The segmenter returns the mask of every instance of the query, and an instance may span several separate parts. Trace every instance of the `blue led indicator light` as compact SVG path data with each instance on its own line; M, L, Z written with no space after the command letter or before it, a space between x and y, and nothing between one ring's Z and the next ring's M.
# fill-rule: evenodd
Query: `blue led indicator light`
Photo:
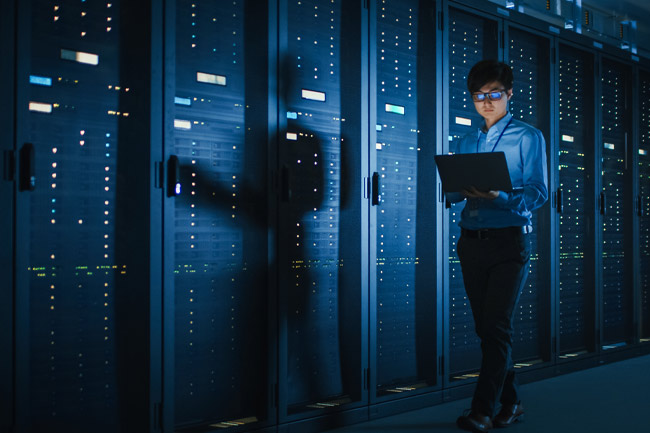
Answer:
M175 97L175 104L179 105L190 106L191 106L191 99L187 98Z
M30 79L29 80L31 84L33 84L45 86L52 86L52 79L48 77L43 77L34 75L30 75Z

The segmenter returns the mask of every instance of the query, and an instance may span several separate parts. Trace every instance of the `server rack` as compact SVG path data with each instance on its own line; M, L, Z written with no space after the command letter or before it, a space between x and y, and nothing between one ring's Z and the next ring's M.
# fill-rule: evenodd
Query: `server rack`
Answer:
M149 248L135 252L132 245L150 245L149 229L158 229L150 219L149 159L150 61L142 52L148 53L151 11L145 2L137 8L117 2L94 4L65 1L54 6L48 1L17 2L17 42L16 87L16 188L15 385L15 430L21 432L46 430L86 431L91 424L99 431L115 431L127 425L135 429L149 429L151 357L150 336L152 329L149 312L151 282ZM128 67L136 52L139 56L139 70ZM132 195L121 193L128 189Z
M640 308L640 338L642 342L650 342L650 226L648 218L650 214L650 98L650 72L644 69L639 69L639 77L638 81L639 95L638 99L639 103L639 127L638 138L639 142L638 155L638 181L637 214L639 222L639 251L640 257L638 265L639 272Z
M279 289L279 421L286 422L362 406L367 403L363 374L367 361L367 339L361 332L366 329L367 305L361 290L362 222L361 178L362 96L361 72L363 65L361 22L362 3L332 3L324 6L318 1L280 1L279 79L278 124L278 165L280 194L278 236L280 240L278 255Z
M432 162L436 149L436 36L437 18L435 1L374 1L371 10L372 30L377 42L371 46L375 79L371 84L371 92L375 92L376 104L372 104L371 141L370 157L373 162L374 179L372 192L373 216L377 222L372 226L370 238L377 256L370 256L375 279L371 289L371 351L370 366L371 402L391 400L429 392L439 386L438 356L437 247L437 217L435 195L436 179Z
M595 244L586 240L595 239L595 207L595 156L592 150L595 132L593 125L595 103L594 60L593 54L570 45L559 44L559 132L558 188L556 199L559 216L559 280L558 295L559 299L558 324L556 331L560 359L570 359L596 351L595 334L596 287L595 274Z
M22 2L18 7L18 53L29 53L26 57L18 56L15 110L10 110L10 116L2 118L4 177L1 185L5 187L15 180L17 187L6 194L3 189L3 205L15 194L16 227L4 223L0 236L10 244L16 229L16 266L5 256L0 257L0 265L10 276L16 268L16 290L2 291L3 300L9 311L15 304L16 318L3 314L2 341L15 340L17 350L16 356L6 355L9 367L0 378L8 386L1 389L3 401L10 403L2 407L2 422L11 427L14 409L18 422L13 431L39 431L47 423L47 428L65 428L71 431L87 429L87 419L98 416L109 421L98 428L101 432L119 428L159 431L159 418L164 417L164 430L182 429L185 426L212 428L210 424L221 426L239 424L238 427L230 427L234 431L268 428L269 430L300 430L304 427L291 422L301 420L310 422L313 430L333 420L344 423L366 417L368 404L386 403L383 407L407 408L414 400L392 398L420 394L423 400L437 394L434 391L443 385L435 381L442 371L433 369L421 375L427 385L416 391L393 393L379 383L394 380L396 386L408 388L414 384L403 377L385 376L386 368L391 363L378 357L376 346L367 352L369 334L377 333L376 320L371 315L376 304L371 298L375 286L387 295L390 287L367 282L377 274L373 271L378 255L371 252L380 246L376 241L367 246L370 233L381 234L380 227L373 227L369 201L374 191L368 183L366 202L355 196L356 190L360 197L366 184L360 181L369 171L368 166L379 167L377 156L380 152L375 146L380 140L368 139L374 134L376 138L378 121L367 122L368 110L364 101L371 100L379 86L375 83L369 91L363 89L363 77L367 77L367 68L361 65L373 53L364 53L364 48L370 41L360 37L361 46L344 46L348 36L350 41L355 40L355 34L366 35L367 29L357 23L370 21L360 3L357 8L346 5L336 10L344 43L335 43L335 52L339 52L350 70L341 70L337 77L321 87L309 87L308 84L318 82L304 77L295 81L286 79L281 86L299 91L300 96L282 96L284 91L278 92L273 81L249 77L263 77L266 69L273 76L276 64L283 63L274 58L277 52L277 41L274 39L278 5L273 1L259 8L259 2L251 2L228 4L221 11L202 6L197 21L192 20L191 4L187 2L166 2L165 38L166 37L165 104L162 104L162 72L151 66L162 58L162 7L130 7L127 3L114 2L108 5L84 5L76 2L61 2L60 9L54 10L45 1ZM278 367L276 350L276 324L294 321L291 329L309 333L295 319L289 319L288 306L294 293L303 293L283 284L280 290L283 316L279 322L276 316L277 291L275 270L281 259L296 258L304 253L285 250L278 256L275 255L279 239L282 239L276 229L276 200L281 201L279 214L295 219L300 212L294 200L309 201L314 196L305 188L312 185L296 185L296 174L301 172L285 162L295 163L302 149L285 146L291 140L286 134L291 127L295 132L316 131L322 146L322 137L336 137L336 127L333 128L321 115L331 109L347 112L340 124L340 136L352 146L340 149L341 173L324 173L332 188L326 192L333 202L348 202L337 211L326 211L327 217L337 218L342 225L336 233L317 231L314 225L304 232L305 238L318 243L325 235L326 239L350 240L350 249L345 243L343 252L332 256L343 261L346 268L350 262L353 272L338 273L340 323L352 332L338 340L340 355L346 347L353 347L348 356L340 363L343 388L352 389L349 403L319 398L329 392L328 387L315 386L317 396L311 403L298 404L300 389L294 395L286 388L289 376L298 377L296 365L283 371L289 365L290 347L296 348L296 341L289 338L285 330L281 330L280 377L275 377L275 369ZM211 310L210 297L200 298L202 319L193 323L183 320L190 300L182 292L175 292L174 282L187 290L192 290L188 282L195 278L197 286L210 287L188 269L187 275L175 267L177 257L194 248L183 242L183 237L193 236L184 224L190 225L193 218L201 219L199 215L213 205L203 203L193 217L186 207L199 204L189 200L183 203L185 193L198 193L207 185L209 194L219 191L217 177L235 173L238 164L243 164L242 174L229 187L236 190L237 197L222 197L222 201L238 210L230 214L240 221L248 220L228 232L237 232L240 237L231 245L235 255L228 270L242 278L236 282L265 294L249 303L235 302L235 310L219 315L221 318L234 318L237 323L244 323L243 316L251 311L260 314L246 323L265 328L241 337L246 343L259 343L260 347L233 346L237 354L226 358L233 372L239 368L232 359L252 353L259 354L256 371L241 381L235 381L238 389L228 396L245 408L241 414L214 390L198 379L203 389L192 395L188 392L188 376L207 372L206 366L215 361L209 355L198 362L199 357L188 357L181 347L191 339L187 335L196 333L201 334L197 340L205 353L211 351L219 338L224 339L229 335L239 335L234 331L218 332L214 328L202 327L192 329L189 325L212 320L210 315L217 307ZM564 292L573 265L562 256L559 259L561 289L558 287L560 359L569 361L575 353L587 350L590 353L595 346L590 326L597 319L590 317L591 309L604 309L604 320L607 320L603 333L605 346L618 346L625 341L625 347L635 342L633 326L635 309L640 310L640 340L647 341L649 332L647 290L644 263L648 259L644 248L647 228L645 226L644 216L639 216L639 267L632 268L629 251L637 243L630 241L630 235L624 231L623 242L628 242L623 249L626 275L638 272L640 293L634 293L630 283L628 288L611 286L608 278L612 276L605 272L605 294L596 289L595 293L589 293L589 280L581 289L575 300ZM425 311L430 314L435 304L436 318L421 320L417 308L395 320L399 312L387 311L377 315L391 318L395 324L425 324L421 329L450 341L450 346L459 342L453 337L463 337L461 333L451 334L441 330L458 318L452 315L463 311L458 305L451 305L456 300L449 296L449 318L438 314L441 307L425 290L412 293L427 295ZM623 204L612 209L628 209L631 216L633 205L647 213L647 202L636 197L636 191L631 185L637 182L639 197L646 197L644 154L647 135L640 129L638 142L639 148L633 148L633 138L628 138L628 151L623 153L631 166L638 160L638 172L630 169L623 175L625 194ZM568 219L563 215L581 207L576 202L583 199L585 207L593 210L579 212L595 213L597 198L602 187L608 187L607 179L599 180L600 176L590 180L583 196L563 191L564 214L559 216L562 243L572 232L562 226ZM178 59L174 58L176 50L170 47L196 36L214 43L218 34L220 41L236 43L232 52L226 52L225 46L217 57L222 60L210 61L211 53L205 53L204 59L196 57L191 49L178 54ZM169 169L173 164L169 164L171 154L181 157L181 162L193 155L198 162L217 162L206 170L180 171L182 192L179 197L170 197L170 189L177 184ZM602 57L605 63L614 64L614 77L622 70L624 75L629 72L629 61L621 58L615 61L593 54L589 48L581 48L577 54L569 47L560 46L560 58L573 57L573 64L578 64L577 57L588 71L588 63ZM433 88L418 88L418 116L409 117L408 101L401 105L398 102L391 107L399 111L399 105L406 108L403 122L395 122L395 126L408 125L416 117L418 122L428 119L433 102L422 104L421 94L435 96ZM603 235L608 246L601 252L600 237L591 255L586 249L581 272L589 274L592 260L599 264L604 251L609 259L611 251L620 255L616 236ZM199 145L207 135L248 143L255 142L255 146L227 150L242 152L226 152L218 148L206 158L206 149ZM309 22L300 22L302 15L297 11L297 2L281 2L281 22L293 22L293 29L286 34L296 34L309 27ZM8 38L2 40L3 52L12 52L14 16L11 10L3 9L1 33ZM68 221L71 213L76 217L72 222L76 230L44 230L40 222L45 213L55 210L56 222ZM446 267L446 260L420 254L417 247L436 243L418 230L395 231L398 235L415 233L418 263L442 261ZM165 377L156 364L159 355L156 341L160 339L160 318L157 316L162 305L165 307ZM498 29L502 22L491 18L479 18L476 10L461 10L460 5L451 9L452 17L469 16L468 24L473 20L483 20L481 26ZM24 270L29 267L41 268L33 262L39 253L54 251L56 272L48 268L30 274ZM62 362L60 354L65 358L69 348L83 347L85 351L102 346L106 350L94 357L86 355L87 361L64 359ZM67 272L79 256L88 260L100 252L110 255L107 258L111 270L94 265L76 264L73 273ZM29 147L22 147L30 140L36 150L36 189L31 193L29 187ZM270 217L263 223L248 224L249 209L253 214L259 211L251 202L264 203ZM314 53L316 51L287 43L282 47L283 53L309 52L308 62L328 58ZM181 127L188 124L179 122L177 127L173 126L177 114L180 121L189 120L181 116L187 113L198 143L185 148L182 142L193 135ZM272 283L270 285L251 283L246 274L252 269L261 269ZM209 18L219 18L220 23L226 22L223 28L243 30L244 35L219 34L216 27L210 28ZM4 62L0 71L4 85L12 89L14 64ZM451 372L446 381L473 371L473 367L461 372L457 347L449 365L457 370ZM450 29L437 31L435 45L450 47L454 37ZM450 58L450 99L454 96L454 85L461 96L464 83L451 82L458 77L452 68L458 58ZM560 154L559 161L571 167L571 152L580 152L569 147L568 141L559 143L557 149L569 151ZM338 197L335 189L341 179L348 181L342 161L348 160L352 168L350 188L341 188ZM281 270L280 281L287 282L290 276L318 275L311 282L323 280L318 273ZM596 82L592 83L598 105L606 101L599 95L601 86L606 94L609 77L604 82L598 74ZM250 200L254 196L248 186L262 181L267 194L261 201ZM441 340L432 341L423 358L427 362L451 352L434 352L433 345L441 346ZM204 258L209 252L219 251L218 242L194 244ZM432 149L421 145L416 166L420 175L430 168L420 164ZM250 26L270 27L254 34L269 33L263 41L251 41L251 34L246 32ZM341 98L341 106L326 104L331 101L332 89L344 88L348 94ZM0 221L13 223L13 204L1 207ZM165 247L159 241L163 219L157 214L165 196ZM440 57L435 64L421 63L417 73L429 74L440 67ZM164 263L165 296L164 303L160 303L158 290L161 284L160 263ZM244 66L224 65L223 57L234 52L236 59L243 59ZM648 72L640 67L638 85L641 93L647 88ZM416 185L418 201L420 203L420 194L432 185L419 176ZM644 97L639 98L640 120L637 121L640 128L646 127ZM54 341L55 348L46 349L56 357L48 360L37 354L49 342ZM418 135L422 138L440 134L441 128L423 128ZM54 300L43 296L44 281L54 286ZM16 407L14 408L11 367L14 360L16 373ZM88 152L98 143L102 146L109 142L109 154ZM392 358L394 365L413 365L413 357ZM219 283L219 289L228 288L236 297L240 295L237 284ZM105 194L110 202L96 207L94 204L86 206L84 199L89 203ZM206 124L215 124L214 117L219 116L219 124L210 133L199 132ZM571 316L569 302L584 306L584 311ZM239 262L249 259L254 264L241 268L241 274L233 271ZM599 161L605 150L600 142L594 152L594 161ZM430 204L417 207L416 221L422 221L421 212L433 208ZM166 146L164 155L160 143L163 123L170 129L165 130ZM185 96L197 92L204 100L190 98L190 107L200 109L189 110ZM416 7L415 3L389 3L388 8ZM601 164L584 163L586 171L597 173ZM14 147L12 115L16 112L18 129ZM33 372L46 381L32 381L31 388L25 386ZM620 155L609 160L606 155L606 163L620 168ZM371 150L358 150L354 142L371 143ZM618 223L617 218L602 218L607 227L614 227ZM212 225L205 232L221 236L219 227L227 226ZM326 95L326 101L303 98L302 88L308 91L305 96L320 98L319 92ZM601 236L601 221L596 219L591 231ZM449 131L461 130L461 124L454 124L456 117L452 116ZM232 112L226 110L227 103L237 108L242 100L248 105L243 109L233 108ZM336 165L336 150L323 158ZM560 107L562 117L575 109L569 102L564 110ZM449 114L439 109L435 116L435 123ZM71 325L57 326L65 319L81 319ZM81 159L60 158L76 150ZM216 282L220 276L215 265L205 273L212 272ZM316 347L298 348L298 351L313 353L319 350ZM320 34L319 22L306 33ZM587 129L584 142L588 143L591 135L595 139L597 135ZM57 385L63 382L71 385L85 384L77 389ZM98 141L97 130L112 136ZM594 285L599 286L599 266L596 266ZM526 44L528 34L511 42ZM93 314L93 307L100 311L110 311L101 317ZM233 131L220 130L224 123L233 126ZM45 311L39 316L41 309L54 304L55 310ZM352 191L350 199L341 198L343 191ZM626 323L623 328L611 324L621 319ZM638 345L628 352L616 351L624 356L625 353L638 353ZM312 261L323 259L315 253L307 258ZM316 140L302 140L306 147L312 146ZM530 343L528 347L540 347L539 341L546 337L538 337L538 343ZM46 373L43 367L55 367L55 373ZM594 116L600 133L601 115ZM388 204L385 199L374 209L379 210ZM55 154L50 147L53 141L62 143L57 145ZM292 227L282 227L282 234L291 233ZM109 235L100 241L92 236L101 232L102 236ZM98 65L83 62L94 61L93 55L98 55ZM419 37L426 39L434 35L420 32ZM221 70L198 70L200 65ZM561 141L564 117L559 119ZM43 103L29 110L29 102ZM94 194L94 187L110 188ZM46 191L53 194L45 199L39 194ZM82 415L70 408L82 406ZM620 142L620 134L614 138L619 141L603 140L606 143ZM259 397L243 396L247 392L257 393ZM382 115L402 116L394 112L383 112ZM627 131L631 132L630 116L627 117ZM445 10L446 5L437 4L438 12ZM429 2L420 2L417 7L431 6ZM308 120L302 117L305 112L314 115ZM261 122L267 128L263 132L257 128ZM565 173L559 172L559 183L563 182ZM246 13L246 8L253 8L257 14ZM418 39L418 46L435 43L430 40L424 44ZM193 32L189 27L194 23L199 29ZM283 71L296 71L290 64ZM620 113L620 106L613 106L615 114ZM188 401L197 402L189 405L183 400L189 394ZM194 73L190 74L187 65L195 67ZM453 240L445 248L453 251ZM399 153L392 156L402 164ZM388 65L377 68L387 73ZM327 111L313 108L327 105ZM196 263L208 263L194 256ZM384 335L376 341L390 341ZM68 77L73 77L72 84L64 82ZM163 122L161 110L164 108L166 121ZM79 199L79 207L69 202ZM160 395L160 386L164 385L164 396ZM567 182L578 182L576 175ZM249 153L252 148L258 151L254 156ZM75 306L84 306L86 311L80 311ZM448 35L450 43L441 44ZM437 105L443 92L437 93ZM106 113L97 108L106 105ZM241 128L247 131L249 126L253 131L241 133ZM361 225L361 234L353 231ZM433 281L429 273L424 281ZM100 385L109 385L100 393ZM379 35L372 31L370 40ZM402 137L390 138L401 143ZM519 359L529 359L526 352ZM315 2L300 5L317 6ZM361 130L349 125L362 125ZM36 56L38 51L50 53ZM50 86L47 78L55 78ZM374 155L370 161L367 158L372 151ZM388 192L390 184L382 184ZM394 212L409 210L407 206ZM178 364L174 364L174 357L178 355ZM415 272L417 288L419 273ZM34 11L38 12L33 18L29 16ZM200 71L202 82L195 73ZM448 282L453 274L450 267ZM49 330L50 340L44 339ZM44 139L43 131L50 131ZM59 409L53 411L55 401ZM160 93L160 104L155 93ZM602 110L611 108L606 103ZM52 104L52 113L46 105ZM437 138L440 148L443 140ZM40 151L46 149L50 153L44 154ZM410 266L407 261L399 265ZM56 182L57 188L52 188L52 183ZM93 191L85 196L83 191ZM402 30L391 28L394 33ZM32 27L32 19L38 24ZM42 180L48 178L48 186ZM373 221L381 221L381 215ZM176 414L170 408L176 406ZM99 167L102 177L95 169ZM115 259L110 261L112 251ZM151 51L151 56L142 55ZM277 101L274 95L281 94ZM102 342L100 337L109 337ZM278 388L279 400L275 397ZM188 373L189 368L198 367ZM84 374L73 378L73 374ZM377 60L369 62L374 66ZM558 71L564 71L561 64ZM611 87L621 89L617 84ZM74 83L75 76L80 82ZM75 183L69 181L74 176ZM210 107L204 110L199 106ZM164 253L164 262L160 257Z
M480 127L482 120L474 108L472 100L466 85L467 76L471 67L477 62L485 58L499 58L499 47L500 23L496 20L481 17L456 7L450 7L448 14L448 48L449 52L448 141L445 151L454 152L456 143L464 136ZM448 333L449 345L448 360L449 366L447 377L450 382L463 382L476 376L476 372L480 367L480 353L479 340L475 333L473 319L469 302L465 293L460 265L456 252L456 243L460 235L459 220L465 202L453 205L449 208L447 225L448 241L448 287Z
M602 243L601 258L602 262L601 335L601 350L609 350L629 344L633 337L633 303L631 255L632 249L631 219L633 214L631 147L631 108L630 93L631 71L629 67L614 60L603 56L600 62L601 102L601 143L595 155L601 155L602 159L599 200Z
M5 402L0 409L0 431L9 432L14 423L14 355L13 351L14 341L14 261L13 254L15 250L14 239L14 222L15 194L13 181L15 176L14 158L15 104L15 6L12 1L3 6L3 13L0 17L0 49L5 55L5 60L0 65L0 91L5 97L5 103L8 108L0 120L0 152L2 152L2 176L0 180L0 244L4 246L0 252L0 275L4 276L4 283L0 292L0 346L5 348L0 355L0 365L4 366L0 375L0 401Z
M552 296L551 263L552 259L551 236L551 216L552 208L548 200L543 206L535 211L532 218L533 230L531 236L531 253L528 278L519 299L514 319L513 358L516 367L520 369L551 360L551 338ZM550 42L547 36L520 29L508 24L506 40L508 41L506 62L512 67L514 78L514 89L509 109L514 118L521 120L540 130L546 141L547 162L550 160L550 150L555 144L551 137L550 81L554 68L554 60L551 56ZM553 190L553 178L549 174L547 187L549 191ZM547 173L551 172L547 163Z
M166 89L165 94L165 167L167 179L165 186L165 244L169 250L163 266L167 273L166 351L168 355L166 381L165 422L168 429L210 429L236 426L238 430L262 427L276 421L272 406L275 365L272 346L276 338L274 330L272 252L275 233L269 231L274 223L269 164L274 153L269 146L269 82L269 4L242 0L225 4L208 4L178 0L165 5L167 36L165 58Z

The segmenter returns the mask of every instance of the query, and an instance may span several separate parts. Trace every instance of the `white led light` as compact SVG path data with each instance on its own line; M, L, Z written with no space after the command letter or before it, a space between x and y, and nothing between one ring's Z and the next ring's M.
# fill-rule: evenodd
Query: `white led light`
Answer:
M191 122L188 120L175 119L174 122L174 127L178 129L189 130L191 129Z
M455 119L455 123L458 124L466 126L471 126L472 124L472 123L471 119L468 118L458 117L458 115Z
M574 137L569 135L562 135L562 141L569 142L574 142Z
M35 102L30 102L29 105L29 110L32 111L44 113L52 113L52 104L43 103Z
M324 92L320 92L306 89L302 89L302 98L305 99L323 102L326 100L326 95Z
M98 55L90 53L74 51L63 49L61 49L61 59L74 61L80 63L92 65L98 65L98 61L99 59Z
M226 77L221 75L210 74L201 72L197 72L197 81L199 82L224 86L226 85Z
M397 105L390 104L386 103L388 104L385 104L385 111L391 113L399 114L400 115L404 115L405 113L405 107Z

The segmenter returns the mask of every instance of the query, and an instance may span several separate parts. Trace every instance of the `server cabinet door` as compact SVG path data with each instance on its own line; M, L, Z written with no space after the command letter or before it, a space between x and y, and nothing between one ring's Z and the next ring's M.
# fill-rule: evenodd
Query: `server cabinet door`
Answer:
M633 336L633 300L631 254L632 249L631 236L632 199L631 194L631 174L630 151L629 147L631 118L628 88L631 78L629 67L608 59L603 59L601 69L601 99L602 169L600 202L602 239L602 310L601 318L602 349L607 350L627 344Z
M450 7L449 14L448 36L449 48L449 138L448 151L454 152L456 143L467 134L476 133L484 121L476 111L466 84L467 76L472 66L479 61L488 58L498 58L498 23ZM472 378L480 367L481 355L479 341L474 329L474 322L468 298L465 292L460 264L456 251L456 245L460 235L459 220L465 201L452 205L449 211L448 236L449 266L448 278L449 358L449 381L460 381Z
M365 344L361 336L363 321L361 271L361 200L360 158L361 142L361 2L323 2L315 0L288 0L280 2L280 36L279 165L280 198L278 236L279 240L280 370L280 421L323 414L359 404L362 400L362 350Z
M560 218L559 297L559 356L564 359L595 350L594 328L595 296L594 243L589 241L595 238L595 204L593 199L595 195L594 154L592 150L594 139L594 60L592 55L568 46L560 45L559 52L559 186L556 207Z
M376 289L371 298L373 337L371 341L371 369L375 374L375 396L405 397L435 385L437 376L436 229L437 225L435 192L436 178L433 160L436 143L436 70L435 37L436 23L435 2L393 0L376 2L375 28L376 88L376 145L373 151L378 177L376 215L376 231L370 235L376 245Z
M14 178L14 160L15 94L14 90L15 74L15 4L11 2L5 2L0 19L0 49L5 55L5 60L0 65L0 94L4 95L5 110L0 118L0 151L2 155L2 166L0 170L0 246L0 273L3 277L3 283L0 287L0 347L5 348L0 355L0 363L3 367L0 373L0 401L4 402L0 407L0 432L9 432L14 420L14 352L13 348L14 334L14 265L13 261L14 247L14 213L15 209Z
M531 235L531 252L528 276L517 305L514 318L513 359L517 367L523 368L539 362L548 360L550 347L550 289L551 285L550 256L551 247L550 220L550 206L548 202L532 214L533 231ZM548 39L510 26L508 32L508 63L513 69L514 87L509 109L513 118L521 120L540 130L545 138L548 161L550 138L550 48Z
M268 5L266 1L201 2L177 0L167 4L167 26L168 40L166 74L168 84L166 95L166 168L167 172L166 243L173 253L165 264L173 298L168 300L174 307L166 312L173 325L173 333L167 334L165 343L174 358L167 366L172 367L173 392L174 424L176 429L226 428L249 429L264 425L274 420L270 410L273 328L271 321L274 285L269 269L270 212L268 159Z
M650 341L650 72L640 69L639 78L639 112L640 122L638 157L639 171L639 193L637 207L637 214L639 218L639 231L640 237L639 242L640 254L639 269L641 316L641 341L646 342Z
M18 9L17 127L18 179L17 185L16 264L16 431L116 432L148 429L148 390L149 214L149 60L142 53L148 53L149 7L145 1L135 10L121 2L35 1L16 1Z

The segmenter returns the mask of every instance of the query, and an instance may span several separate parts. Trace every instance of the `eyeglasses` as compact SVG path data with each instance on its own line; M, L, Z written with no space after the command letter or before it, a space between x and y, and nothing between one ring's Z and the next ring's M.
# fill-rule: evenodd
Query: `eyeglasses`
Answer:
M478 102L483 102L486 97L491 101L499 101L503 96L505 92L505 88L501 90L493 91L482 93L483 92L472 93L472 97L473 101Z

